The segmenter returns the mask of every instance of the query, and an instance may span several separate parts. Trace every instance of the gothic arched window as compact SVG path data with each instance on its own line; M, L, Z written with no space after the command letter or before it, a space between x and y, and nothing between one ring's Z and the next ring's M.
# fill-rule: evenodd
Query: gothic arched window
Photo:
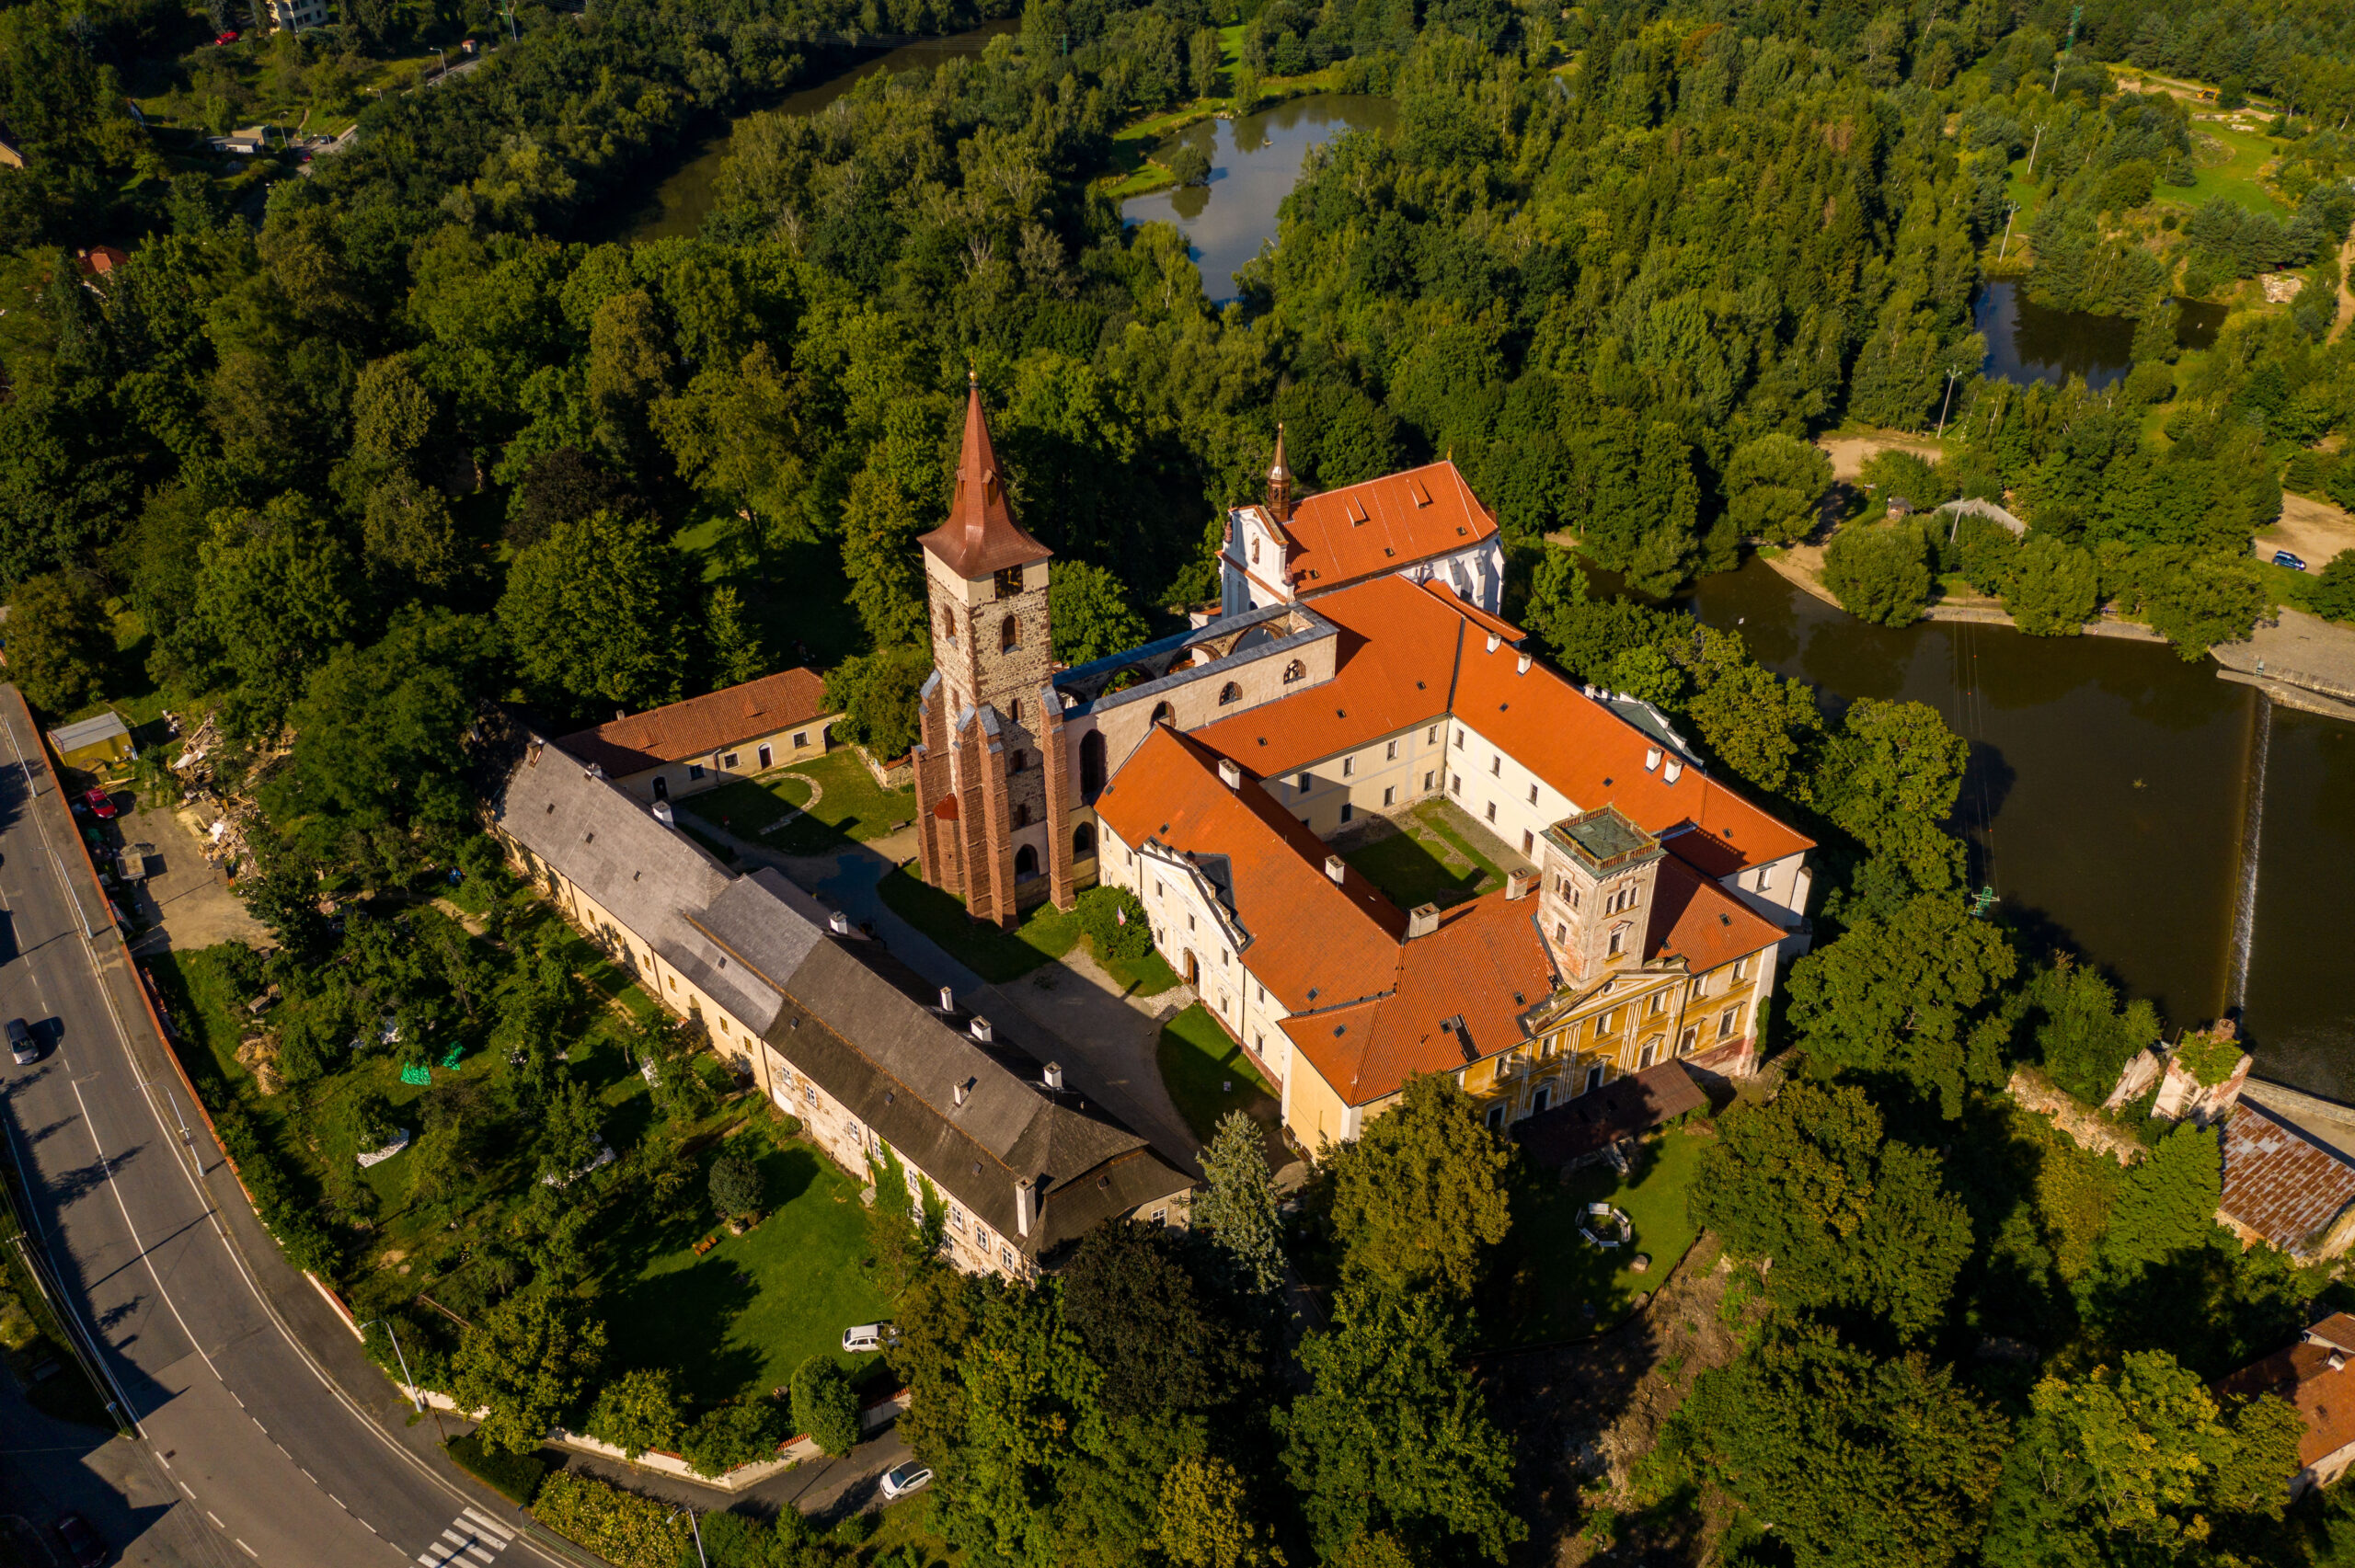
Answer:
M1284 683L1293 683L1304 679L1306 672L1304 661L1296 658L1288 663L1284 669L1281 679Z
M1026 878L1035 876L1039 874L1038 853L1034 846L1025 845L1017 849L1015 858L1015 869L1017 878Z
M1174 725L1175 714L1173 705L1166 700L1156 704L1151 715L1151 723L1157 724L1166 722Z
M1229 681L1222 686L1218 695L1218 701L1221 705L1226 705L1241 701L1243 693L1238 682Z
M1009 615L1003 620L1000 629L1001 651L1013 651L1020 647L1021 635L1019 620L1017 616Z

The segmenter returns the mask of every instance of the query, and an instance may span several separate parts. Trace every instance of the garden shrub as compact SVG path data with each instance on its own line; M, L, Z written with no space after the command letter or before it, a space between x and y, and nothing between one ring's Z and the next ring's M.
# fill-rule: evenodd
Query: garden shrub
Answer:
M856 1443L860 1423L857 1395L837 1363L823 1354L808 1359L794 1374L791 1384L792 1409L795 1425L830 1456L846 1455Z
M782 1438L780 1413L771 1401L761 1399L718 1406L706 1413L685 1434L681 1454L698 1473L716 1477L740 1467L773 1458Z
M520 1506L530 1506L548 1471L547 1462L532 1454L511 1454L488 1448L474 1433L449 1439L444 1448L454 1463Z
M741 1514L715 1512L700 1516L700 1558L692 1544L682 1556L679 1568L812 1568L814 1561L805 1550L816 1538L806 1517L792 1507L782 1509L773 1522Z
M2308 607L2315 613L2332 621L2344 622L2355 621L2355 548L2340 552L2325 565L2315 582L2308 589Z
M684 1425L674 1374L667 1368L632 1369L603 1387L585 1423L588 1436L622 1448L633 1460L648 1449L674 1450Z
M709 1191L714 1210L720 1219L759 1210L764 1195L763 1179L756 1162L741 1153L731 1151L721 1154L713 1163L709 1176Z
M1077 910L1082 931L1088 937L1099 960L1141 959L1153 950L1153 937L1144 909L1134 894L1125 888L1101 884L1079 897Z
M547 1476L531 1510L538 1522L606 1559L615 1568L673 1568L682 1551L693 1551L694 1534L685 1517L673 1505L623 1490L597 1478L567 1470Z

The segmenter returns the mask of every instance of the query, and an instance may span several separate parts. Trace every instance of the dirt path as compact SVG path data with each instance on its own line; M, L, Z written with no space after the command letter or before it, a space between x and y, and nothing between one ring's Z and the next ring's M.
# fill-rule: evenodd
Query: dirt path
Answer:
M1834 480L1851 482L1860 477L1864 463L1880 451L1894 449L1911 452L1935 464L1943 455L1940 443L1928 438L1893 432L1878 434L1835 434L1818 438L1816 444L1832 460Z
M2311 497L2284 492L2280 520L2257 532L2252 545L2260 559L2269 560L2276 550L2284 548L2302 557L2309 572L2318 573L2338 553L2355 548L2355 518L2338 506ZM2342 313L2348 308L2342 296Z
M2355 238L2350 238L2342 247L2339 261L2340 275L2338 294L2338 305L2333 328L2333 336L2345 332L2351 319L2355 321L2355 291L2350 291L2349 274L2350 268L2355 268Z

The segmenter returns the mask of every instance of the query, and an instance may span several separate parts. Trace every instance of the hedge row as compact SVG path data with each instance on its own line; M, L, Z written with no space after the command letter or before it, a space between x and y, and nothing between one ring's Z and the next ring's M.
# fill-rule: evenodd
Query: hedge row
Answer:
M550 1467L535 1455L514 1455L485 1448L477 1435L469 1433L449 1440L444 1447L454 1463L519 1505L529 1506L539 1491Z
M540 1523L603 1557L617 1568L676 1568L683 1552L693 1545L690 1526L674 1506L620 1489L597 1478L569 1470L548 1474L531 1510Z
M297 1267L333 1280L339 1272L342 1255L338 1242L267 1140L257 1131L245 1109L233 1099L219 1094L208 1097L224 1102L208 1106L223 1146L233 1161L262 1221L279 1242L288 1259Z

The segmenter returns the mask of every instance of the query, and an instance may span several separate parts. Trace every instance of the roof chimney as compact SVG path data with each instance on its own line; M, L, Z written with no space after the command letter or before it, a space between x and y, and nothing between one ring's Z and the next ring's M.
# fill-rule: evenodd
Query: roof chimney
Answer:
M1033 1181L1028 1177L1017 1180L1016 1186L1016 1214L1017 1233L1025 1238L1029 1234L1034 1215L1035 1189Z
M1488 634L1486 640L1486 652L1493 654L1500 645L1501 639L1499 635L1492 631Z
M1230 790L1239 790L1241 784L1241 771L1238 764L1232 760L1222 758L1218 763L1218 772L1222 781Z
M1050 1062L1043 1069L1043 1081L1050 1090L1060 1092L1064 1088L1063 1072L1059 1063Z
M977 1085L977 1079L970 1078L953 1088L953 1102L956 1106L962 1106L971 1091Z
M852 929L850 921L845 911L836 910L829 917L829 929L836 934L848 934Z
M951 987L944 985L939 988L939 1007L945 1013L955 1013L955 1004L953 991Z
M1645 771L1650 772L1658 769L1662 758L1662 751L1660 748L1655 746L1647 748L1644 764Z
M535 768L545 743L534 738L528 747L527 764Z
M2340 1371L2348 1364L2345 1353L2334 1347L2327 1358L2328 1368L2333 1372Z
M1517 663L1517 674L1525 675L1531 668L1533 661L1533 657L1529 652L1524 651L1520 654Z
M653 804L652 814L656 819L667 825L675 825L674 813L668 800L658 800Z
M1673 784L1679 780L1684 765L1681 759L1671 758L1667 761L1664 771L1664 779L1667 784Z
M971 1020L969 1027L971 1037L976 1041L984 1044L994 1043L994 1027L986 1018L977 1016Z
M1440 909L1435 903L1425 903L1409 910L1407 931L1407 939L1411 940L1431 934L1437 931L1440 921Z
M1326 858L1325 864L1326 875L1337 885L1344 884L1346 869L1346 864L1338 854L1330 854Z
M1508 901L1519 900L1528 896L1534 888L1537 874L1532 867L1518 867L1510 874L1507 880L1506 894Z

